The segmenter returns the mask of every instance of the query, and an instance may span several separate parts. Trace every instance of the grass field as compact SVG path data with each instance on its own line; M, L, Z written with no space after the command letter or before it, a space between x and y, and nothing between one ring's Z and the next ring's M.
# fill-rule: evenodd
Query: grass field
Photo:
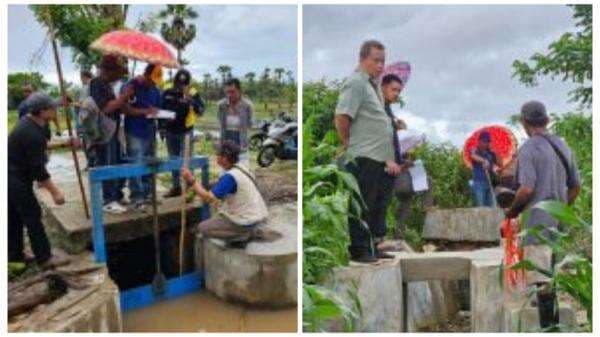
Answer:
M281 106L277 103L268 103L265 110L265 105L261 103L255 103L255 113L254 120L269 119L274 118L279 111L284 111L293 116L297 116L296 106L291 106L287 104L282 104ZM217 117L216 102L211 101L208 106L207 109L202 117L198 118L196 128L200 130L204 130L219 129ZM10 132L16 123L18 118L18 114L16 110L8 110L8 130ZM61 130L66 130L66 120L64 116L64 112L61 111L59 115ZM55 126L51 125L51 126L54 131Z

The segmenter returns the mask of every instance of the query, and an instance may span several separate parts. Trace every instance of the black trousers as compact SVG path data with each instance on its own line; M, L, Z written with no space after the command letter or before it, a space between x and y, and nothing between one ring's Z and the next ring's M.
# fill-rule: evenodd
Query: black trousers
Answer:
M24 228L26 226L30 243L37 262L42 263L48 260L51 256L50 244L41 219L41 208L35 196L32 185L9 173L8 178L8 258L9 262L22 262L24 259Z
M356 178L362 197L365 202L367 208L362 210L361 219L357 219L353 217L348 218L349 231L351 243L349 249L351 256L357 256L367 253L375 254L374 250L371 244L372 239L384 238L387 232L386 217L386 212L392 197L393 191L393 177L385 171L385 163L362 157L358 157L346 165L346 169ZM368 230L364 227L368 226Z

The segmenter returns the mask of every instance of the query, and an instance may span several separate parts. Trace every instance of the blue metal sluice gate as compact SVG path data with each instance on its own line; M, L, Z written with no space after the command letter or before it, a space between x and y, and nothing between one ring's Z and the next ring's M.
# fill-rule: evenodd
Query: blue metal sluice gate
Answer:
M179 158L155 162L156 165L140 164L129 164L92 168L89 172L89 180L91 195L93 245L96 263L107 263L107 257L103 216L102 182L106 180L129 178L178 170L183 166L183 160ZM158 301L174 298L200 290L204 287L204 275L200 272L196 271L167 279L164 293L157 295L153 290L152 284L148 284L120 292L120 303L122 311L148 306ZM207 186L209 178L209 165L208 158L204 156L190 158L189 165L190 170L201 168L201 179L203 186ZM200 211L200 219L204 220L210 218L210 206L205 202Z

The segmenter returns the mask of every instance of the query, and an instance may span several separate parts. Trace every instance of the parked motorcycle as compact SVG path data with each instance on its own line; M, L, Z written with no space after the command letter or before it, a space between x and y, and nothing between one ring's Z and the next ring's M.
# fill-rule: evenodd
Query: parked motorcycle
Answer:
M295 120L286 114L287 113L283 111L278 113L276 118L270 121L262 120L258 122L259 127L257 132L252 135L249 140L249 146L251 150L259 150L262 146L264 141L268 138L269 132L270 127L275 123L287 123L292 122Z
M297 123L293 121L284 122L283 120L280 120L271 125L268 134L268 138L263 143L257 158L258 164L262 167L269 167L276 159L285 160L297 160Z

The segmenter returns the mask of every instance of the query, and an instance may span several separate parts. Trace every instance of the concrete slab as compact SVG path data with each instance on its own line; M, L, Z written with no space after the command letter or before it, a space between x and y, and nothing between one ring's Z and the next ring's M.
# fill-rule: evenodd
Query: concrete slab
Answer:
M222 241L213 239L207 240L198 235L196 239L196 267L205 270L206 288L221 298L230 301L262 306L277 307L295 305L297 300L297 207L295 203L270 206L270 216L263 228L273 230L283 234L281 238L272 242L250 242L245 249L227 249Z
M55 205L50 195L44 190L37 190L38 198L44 212L46 225L50 227L49 231L58 245L73 254L79 253L92 243L91 231L92 227L92 220L86 219L82 204L80 191L76 181L68 180L61 180L57 184L66 197L66 204L59 206ZM147 207L147 211L143 213L131 210L125 213L116 215L104 213L105 233L105 238L108 243L125 241L145 236L152 235L152 224L151 207ZM160 197L167 189L157 187L159 199L158 212L161 229L165 230L180 226L181 198L172 198L164 199ZM188 205L188 224L194 224L199 223L201 203L198 199ZM87 182L87 174L84 174L84 184L89 201L89 190Z
M541 328L540 327L538 309L533 307L527 307L523 308L506 304L502 307L504 313L502 323L502 332L539 332ZM559 307L559 318L560 324L566 327L575 327L576 325L575 313L571 307L565 304L561 304Z
M89 286L83 289L69 289L66 295L45 306L39 306L30 312L9 323L8 332L122 332L122 319L120 310L119 291L117 287L110 278L105 267L97 271L81 276ZM81 265L92 263L94 257L89 253L84 256L78 256L74 263ZM63 268L71 268L72 264Z
M423 231L423 238L433 240L467 241L472 242L496 242L500 240L499 227L504 217L501 209L496 209L484 207L478 208L438 209L429 210L426 215Z

